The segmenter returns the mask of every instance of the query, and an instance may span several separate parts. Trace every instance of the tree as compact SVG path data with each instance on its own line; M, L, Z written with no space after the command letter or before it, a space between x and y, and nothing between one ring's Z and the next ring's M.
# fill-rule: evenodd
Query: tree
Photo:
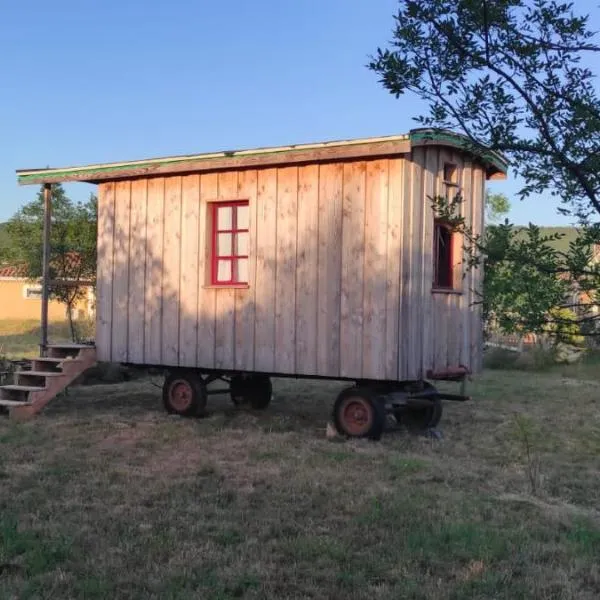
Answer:
M575 215L585 224L592 213L600 214L600 103L594 82L594 73L583 64L583 57L600 53L600 47L593 43L595 32L589 30L589 16L575 14L574 3L543 0L401 0L391 48L378 51L369 66L380 75L384 87L397 96L410 90L427 103L430 112L416 119L425 126L458 129L477 147L484 146L507 155L513 172L525 180L519 195L526 197L535 192L548 192L561 198L563 213Z
M485 265L485 305L503 320L505 326L547 331L552 323L559 325L562 313L556 307L578 309L583 294L589 303L596 303L600 284L600 271L593 252L600 240L600 227L594 224L600 217L600 103L592 71L584 62L589 57L597 59L600 48L594 42L595 32L590 29L588 16L575 13L574 3L547 0L401 0L392 39L387 49L379 49L368 66L379 75L383 86L397 97L410 91L423 100L427 111L415 118L422 126L457 130L464 134L468 148L475 151L485 147L506 155L512 172L523 179L520 198L544 192L560 198L560 212L577 219L581 227L581 237L564 253L552 249L533 224L522 233L508 223L488 228L485 239L470 239L471 263ZM588 325L597 318L582 310L578 322Z
M50 296L65 304L72 337L76 341L77 335L72 316L75 304L85 295L86 286L95 283L96 271L97 197L92 194L87 202L76 203L67 197L62 185L52 185L52 214L49 267L50 275ZM0 258L5 261L18 265L24 270L28 278L38 280L42 275L44 201L42 188L37 195L36 199L22 207L6 224L7 243Z
M509 213L511 207L510 202L507 196L501 193L492 193L488 190L485 197L485 215L488 222L494 223L498 221Z

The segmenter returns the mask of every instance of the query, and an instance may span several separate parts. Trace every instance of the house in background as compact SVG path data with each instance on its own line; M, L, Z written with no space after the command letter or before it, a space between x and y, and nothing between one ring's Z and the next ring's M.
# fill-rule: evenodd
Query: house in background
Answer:
M42 289L40 281L32 280L24 276L24 270L18 266L10 265L0 265L0 320L39 320L41 312L41 303ZM73 314L73 319L93 318L95 313L95 296L93 286L89 285L85 289L85 298L77 302ZM48 315L49 321L63 321L67 319L67 308L65 304L51 298L48 307Z

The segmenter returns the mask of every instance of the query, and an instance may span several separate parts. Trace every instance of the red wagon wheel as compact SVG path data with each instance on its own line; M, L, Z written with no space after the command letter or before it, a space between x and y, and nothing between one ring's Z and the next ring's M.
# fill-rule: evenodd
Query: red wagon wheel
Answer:
M204 413L206 405L206 392L205 385L200 376L193 372L189 371L182 371L180 372L172 372L166 378L163 387L163 403L168 413L184 416L199 416Z
M379 439L383 431L385 423L385 411L383 405L377 401L372 390L362 387L351 387L341 392L336 401L333 412L334 423L339 433L349 437Z

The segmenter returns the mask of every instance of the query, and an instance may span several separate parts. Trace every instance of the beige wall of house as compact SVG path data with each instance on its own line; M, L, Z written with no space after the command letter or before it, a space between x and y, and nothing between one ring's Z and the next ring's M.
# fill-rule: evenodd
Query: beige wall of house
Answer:
M17 320L32 319L40 319L41 311L41 288L38 283L19 278L0 278L0 319L13 319ZM85 318L93 316L94 304L93 294L90 287L87 297L77 303L74 316L76 319ZM67 317L65 305L55 300L50 300L48 311L50 321L64 321Z

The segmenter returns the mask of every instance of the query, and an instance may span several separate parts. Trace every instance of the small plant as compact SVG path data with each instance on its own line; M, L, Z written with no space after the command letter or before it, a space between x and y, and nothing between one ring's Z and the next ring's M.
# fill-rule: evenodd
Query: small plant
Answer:
M530 488L531 495L538 495L541 488L541 460L539 450L539 442L541 435L540 430L531 418L517 413L514 418L515 431L514 435L520 447L520 453L522 461L524 462Z
M15 364L10 360L6 357L3 346L0 346L0 385L7 385L12 383L13 378L13 374L15 370Z

